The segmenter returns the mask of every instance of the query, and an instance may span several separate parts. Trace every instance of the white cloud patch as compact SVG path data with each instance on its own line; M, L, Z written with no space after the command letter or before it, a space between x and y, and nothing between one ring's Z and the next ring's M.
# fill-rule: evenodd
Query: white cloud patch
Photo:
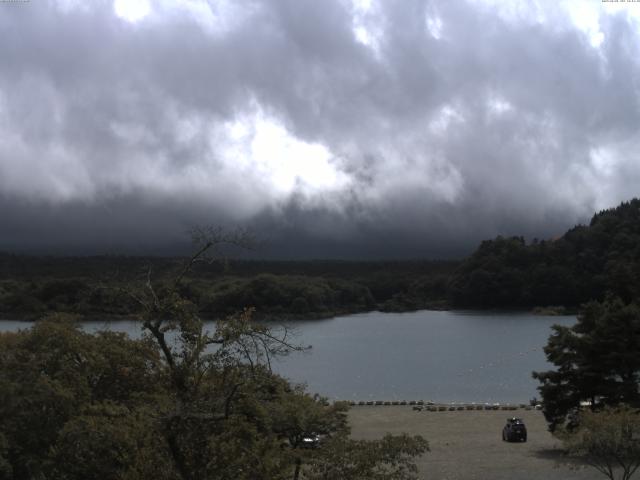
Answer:
M380 60L381 50L381 43L383 40L383 28L381 24L381 20L373 0L351 0L352 31L356 41L370 49L376 58Z
M294 193L304 193L308 195L327 190L329 191L342 189L349 185L349 177L337 168L333 155L323 144L301 141L289 133L284 126L276 120L264 115L259 109L248 115L244 115L227 123L221 136L225 139L221 148L217 148L219 157L227 169L237 169L239 175L247 179L253 177L264 182L273 189L277 197L286 197Z
M432 14L427 14L425 21L426 22L426 26L430 34L437 40L441 39L442 35L443 24L442 20L439 16Z
M148 0L114 0L114 10L116 15L121 18L130 22L134 22L134 23L143 19L151 12L151 6Z

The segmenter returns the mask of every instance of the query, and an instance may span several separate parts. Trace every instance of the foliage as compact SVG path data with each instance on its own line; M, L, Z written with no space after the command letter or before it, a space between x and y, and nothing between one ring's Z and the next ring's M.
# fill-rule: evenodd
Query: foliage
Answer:
M166 278L156 282L149 271L142 285L121 290L138 305L144 338L134 341L121 334L105 332L92 335L79 330L74 316L55 315L37 323L30 331L0 334L0 478L13 480L42 479L180 479L245 480L306 478L330 464L347 472L372 472L369 478L412 479L415 471L414 458L424 452L427 444L419 437L388 437L378 442L354 442L347 439L346 404L338 403L332 405L275 375L270 368L271 358L301 348L290 343L287 330L275 331L251 320L252 310L246 310L217 322L214 332L204 331L197 306L184 296L187 274L208 252L223 243L242 243L242 237L221 235L216 231L201 236L202 247L187 261L169 283ZM322 435L323 441L310 448L307 439ZM347 450L338 453L336 444Z
M579 456L609 479L615 480L615 474L620 473L620 480L629 480L640 466L640 415L638 410L626 406L615 408L608 407L599 412L585 411L581 412L578 420L579 426L574 432L561 435L570 453Z
M13 478L13 469L9 460L8 455L8 442L6 436L0 432L0 478Z
M209 318L222 318L248 306L255 307L254 318L314 318L379 309L390 311L398 311L441 305L445 302L448 276L453 267L453 263L416 261L412 262L273 262L236 260L225 262L197 262L180 282L180 295L196 305L200 314ZM60 311L88 316L132 316L141 312L139 304L131 298L123 297L119 292L146 279L150 264L154 265L152 273L157 289L170 288L173 280L183 267L180 259L167 258L157 259L125 257L50 258L24 257L0 254L0 313L15 318L38 318L46 312Z
M549 362L556 366L556 371L534 372L533 376L541 382L539 390L543 398L544 412L552 430L570 420L570 416L580 407L581 402L588 402L594 409L600 406L624 403L634 406L640 406L640 394L638 389L640 382L640 309L637 305L625 304L620 299L609 299L604 302L591 302L584 307L575 325L568 327L555 325L545 350Z
M484 241L474 253L462 263L453 275L449 287L450 303L459 306L492 307L526 307L560 305L575 307L590 300L603 300L608 292L628 302L640 296L640 277L637 273L640 268L640 199L634 199L613 209L600 212L594 216L588 226L576 226L559 238L548 241L535 240L528 245L522 237L498 237L494 240Z
M340 280L295 276L261 274L248 279L239 279L229 283L224 283L213 289L209 294L205 294L201 307L203 313L229 312L236 311L244 306L252 306L264 314L279 314L286 313L301 314L329 312L338 312L342 310L365 310L374 308L374 300L368 289L360 285Z
M640 295L640 199L634 199L615 208L594 214L588 226L578 225L556 239L527 241L522 237L504 237L483 241L473 254L461 262L427 261L382 262L237 260L226 262L199 262L191 266L181 282L179 295L195 304L201 314L211 318L220 318L248 306L255 307L255 318L287 317L292 318L315 318L370 310L397 311L448 307L542 307L565 306L573 309L590 300L604 300L609 293L629 302ZM153 275L156 282L169 288L177 272L183 267L181 258L155 258L111 256L57 258L19 256L0 253L0 313L16 318L36 318L47 312L60 311L85 315L131 315L140 313L137 303L115 293L146 276L150 264L154 265ZM200 240L216 234L223 244L233 244L233 237L224 238L220 231L200 231L195 234Z
M334 437L325 445L326 453L312 460L310 471L305 475L305 479L314 480L408 480L417 478L417 468L414 462L415 457L423 454L429 450L428 444L421 436L411 437L407 435L392 436L388 435L379 440L374 441L352 440L343 435Z
M72 318L57 316L36 324L31 331L0 334L0 427L5 443L3 456L12 474L5 477L18 479L51 477L55 455L63 455L70 448L75 450L80 441L63 444L65 435L71 435L74 421L92 415L96 408L101 407L103 411L111 406L118 406L119 410L133 416L148 404L157 402L165 393L159 381L163 374L157 351L148 341L131 341L123 335L109 332L92 335L81 332L73 322Z

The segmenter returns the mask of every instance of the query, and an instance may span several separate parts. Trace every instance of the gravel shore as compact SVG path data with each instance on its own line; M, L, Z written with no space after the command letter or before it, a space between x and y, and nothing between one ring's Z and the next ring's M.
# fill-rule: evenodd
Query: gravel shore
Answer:
M415 411L409 406L357 406L351 408L349 415L353 438L366 439L380 438L386 433L398 434L404 432L413 435L419 434L429 441L431 451L419 459L420 478L432 480L575 480L579 479L594 480L605 478L593 468L577 463L563 454L561 443L548 432L542 413L534 410L498 411L447 411L441 412ZM509 443L501 441L501 433L507 419L514 416L524 419L528 432L528 441L524 443Z

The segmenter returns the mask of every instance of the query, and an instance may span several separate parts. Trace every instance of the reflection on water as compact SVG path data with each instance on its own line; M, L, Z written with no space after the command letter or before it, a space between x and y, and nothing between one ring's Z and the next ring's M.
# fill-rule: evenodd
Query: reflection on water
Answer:
M421 311L408 313L388 313L372 312L322 320L290 322L285 326L296 329L298 344L313 346L307 353L295 353L275 363L273 369L296 382L306 382L311 392L318 392L333 399L360 400L429 400L447 402L526 402L537 394L537 382L532 379L530 371L548 368L542 349L550 333L550 326L555 323L572 325L576 317L550 317L521 313L505 313L466 311ZM107 328L137 336L141 333L140 324L132 321L103 322L92 321L82 324L87 331L94 331ZM29 325L22 322L2 321L0 330L15 330Z

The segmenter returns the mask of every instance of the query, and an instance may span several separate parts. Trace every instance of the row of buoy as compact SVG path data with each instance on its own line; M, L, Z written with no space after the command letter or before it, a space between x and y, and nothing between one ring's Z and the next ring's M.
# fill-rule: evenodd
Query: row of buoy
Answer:
M415 411L461 411L500 410L507 411L521 409L528 410L537 409L541 409L541 405L538 404L534 406L523 404L501 404L497 403L491 404L487 403L483 404L478 404L474 403L468 404L437 404L433 402L417 401L384 401L380 400L374 401L352 401L347 402L352 406L412 406Z

